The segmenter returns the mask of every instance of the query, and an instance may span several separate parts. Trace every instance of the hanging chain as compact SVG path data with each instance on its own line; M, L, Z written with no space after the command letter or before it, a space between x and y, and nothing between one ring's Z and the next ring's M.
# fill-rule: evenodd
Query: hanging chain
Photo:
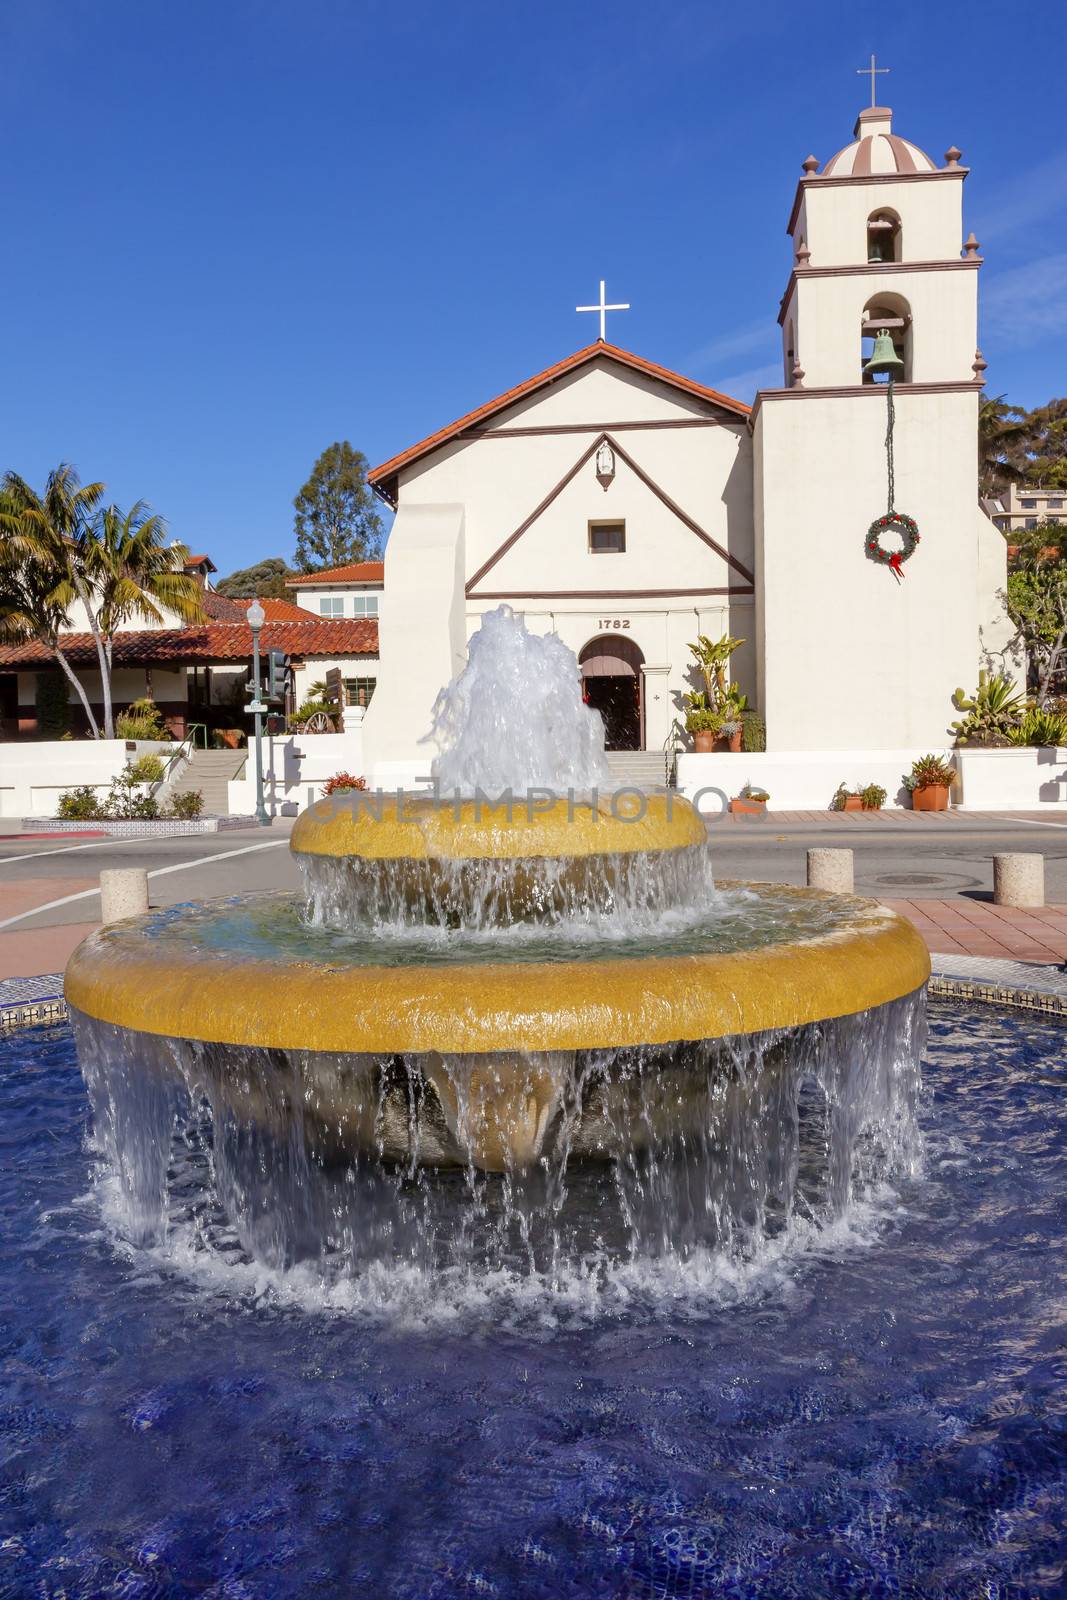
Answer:
M893 376L890 372L887 387L887 418L886 449L888 473L888 495L887 514L892 516L894 512L895 481L894 476L894 427L895 415L893 391Z

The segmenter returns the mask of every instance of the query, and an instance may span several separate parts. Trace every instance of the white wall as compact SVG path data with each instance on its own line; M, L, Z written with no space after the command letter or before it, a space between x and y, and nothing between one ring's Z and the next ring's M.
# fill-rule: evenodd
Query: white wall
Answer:
M54 817L60 794L77 786L90 785L102 797L107 794L112 779L141 754L156 752L165 760L177 748L172 743L136 741L134 750L128 752L125 740L106 740L19 741L0 745L0 817Z
M362 724L363 747L370 780L385 787L411 783L428 772L433 750L418 743L429 730L433 704L439 689L463 668L466 655L464 600L465 519L463 506L451 504L402 504L393 526L385 557L386 583L390 596L390 607L379 628L380 681Z
M356 776L365 776L362 730L358 724L339 734L267 736L263 739L264 795L267 810L273 816L295 815L320 796L322 784L333 775L343 772ZM253 815L256 805L255 758L254 741L250 741L244 776L228 783L228 807L230 815Z
M805 392L796 397L763 395L754 430L763 493L757 507L757 572L762 588L763 705L769 749L941 749L950 738L953 690L976 684L981 646L979 627L996 630L994 588L1006 583L1006 545L997 550L987 525L979 526L975 504L976 390L950 393L896 395L896 505L917 519L921 541L899 584L887 567L868 561L863 548L867 530L886 504L885 397L882 391L851 397Z
M1023 809L1035 810L1047 805L1062 806L1067 803L1067 749L1044 748L997 749L983 750L963 747L955 753L961 780L960 804L964 809L979 810Z
M805 750L729 754L684 754L678 758L677 783L680 790L706 814L720 814L729 800L738 796L745 785L766 789L770 796L769 810L827 810L842 782L853 793L872 783L887 789L886 808L907 806L910 802L902 781L917 757L929 752L915 748L813 751Z

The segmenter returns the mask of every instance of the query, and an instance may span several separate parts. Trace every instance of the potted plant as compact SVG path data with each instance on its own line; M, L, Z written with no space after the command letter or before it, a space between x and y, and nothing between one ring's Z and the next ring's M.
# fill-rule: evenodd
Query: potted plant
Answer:
M688 647L704 682L704 690L686 694L690 715L699 710L719 719L713 728L706 716L701 727L691 726L687 715L687 726L693 735L697 750L707 750L740 752L743 729L742 714L747 705L747 699L736 686L727 683L726 672L731 654L746 641L725 635L716 641L702 635ZM697 733L713 732L713 740L697 742Z
M913 764L911 772L903 778L904 785L911 795L913 809L924 811L943 811L948 809L950 788L955 778L954 768L941 757L931 754L917 759Z
M878 810L882 808L887 797L887 792L884 787L873 783L865 786L860 795L863 810Z
M716 749L721 725L721 718L718 713L704 707L690 709L686 716L686 728L693 738L695 750L699 753L709 753Z
M859 811L863 809L863 801L862 792L849 789L843 782L834 794L831 804L831 810L844 812Z
M730 800L730 812L736 814L760 814L764 812L770 797L767 791L759 787L751 785L745 785L738 796Z

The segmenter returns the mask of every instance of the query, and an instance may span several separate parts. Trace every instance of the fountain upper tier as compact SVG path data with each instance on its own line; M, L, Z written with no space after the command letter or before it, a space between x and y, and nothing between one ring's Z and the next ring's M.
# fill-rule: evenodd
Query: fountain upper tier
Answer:
M290 846L303 872L314 923L344 930L367 925L418 927L427 924L477 930L521 923L629 915L705 904L713 886L705 826L691 805L678 795L624 793L598 799L555 799L536 793L498 801L362 795L334 796L313 805L296 820Z

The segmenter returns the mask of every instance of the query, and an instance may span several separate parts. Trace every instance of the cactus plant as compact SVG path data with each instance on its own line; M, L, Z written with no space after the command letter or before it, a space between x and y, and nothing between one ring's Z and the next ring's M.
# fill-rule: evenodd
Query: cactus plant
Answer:
M1013 679L1005 673L990 674L984 669L979 672L978 686L973 696L967 696L962 688L957 688L952 697L953 706L966 715L950 725L957 745L1001 746L1010 744L1022 718L1023 700Z

